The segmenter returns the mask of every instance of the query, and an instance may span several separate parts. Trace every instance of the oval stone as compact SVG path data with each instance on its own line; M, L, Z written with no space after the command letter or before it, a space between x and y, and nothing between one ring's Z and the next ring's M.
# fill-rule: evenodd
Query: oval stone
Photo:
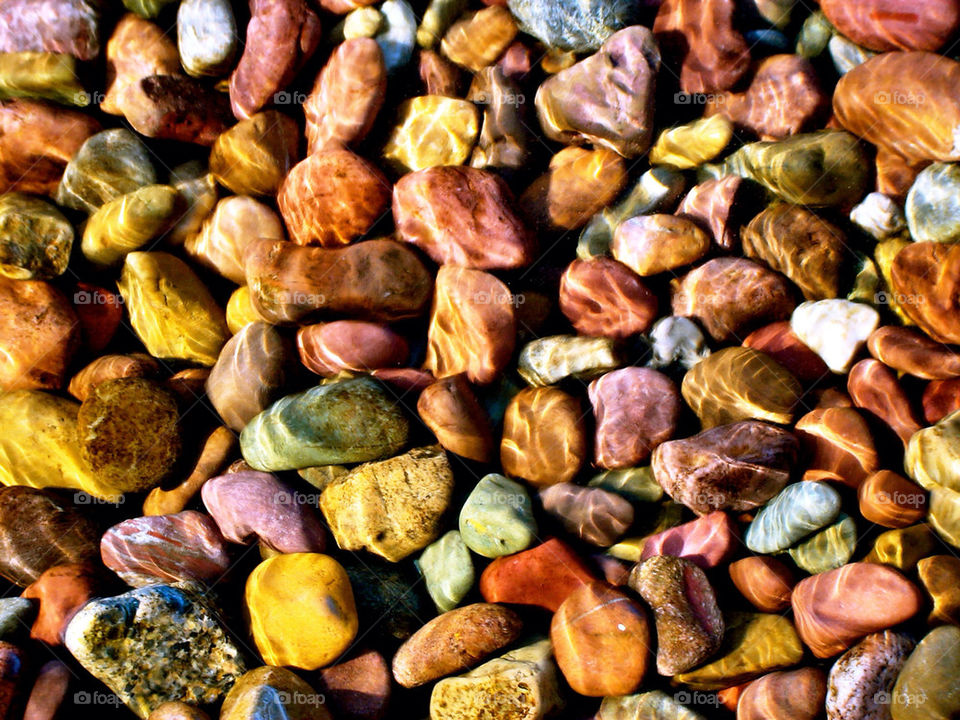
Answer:
M737 590L755 607L762 612L779 613L790 607L792 589L796 582L794 574L786 564L772 557L751 556L731 563L728 570L731 579Z
M831 487L823 482L803 481L788 486L764 507L750 524L745 535L745 541L748 548L756 553L769 554L785 550L802 538L827 525L835 519L840 509L840 495Z
M598 487L581 487L568 482L551 485L540 490L540 498L545 512L554 516L565 530L585 542L601 547L608 547L616 542L632 524L634 519L634 511L632 505L622 497Z
M869 635L841 656L830 669L826 702L828 720L844 720L848 718L890 718L890 695L898 674L915 644L907 635L888 631Z
M461 508L459 516L459 530L466 545L478 554L491 559L519 552L527 548L535 540L537 528L528 494L523 486L501 475L493 473L482 477L469 495Z
M488 462L493 457L495 446L490 420L470 386L463 373L436 380L423 389L417 401L417 411L424 423L436 437L441 446L450 452L480 462Z
M334 377L343 372L367 372L380 368L397 367L403 365L409 355L409 347L405 338L386 326L358 320L341 320L299 328L297 335L297 347L301 361L307 369L325 377Z

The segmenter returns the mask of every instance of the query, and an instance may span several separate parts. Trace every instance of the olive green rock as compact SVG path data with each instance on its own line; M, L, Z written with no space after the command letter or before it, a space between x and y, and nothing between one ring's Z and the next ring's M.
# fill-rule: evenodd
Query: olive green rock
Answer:
M574 335L555 335L534 340L526 344L520 352L518 364L518 372L527 383L533 386L546 386L555 384L568 377L591 379L621 366L622 361L614 341L609 338L596 338Z
M817 574L838 568L848 563L856 550L857 530L855 520L844 514L840 514L836 521L797 545L789 549L788 553L798 567L810 574Z
M226 696L219 716L220 720L266 720L275 718L279 720L329 720L330 714L326 708L323 694L318 693L305 681L291 671L281 667L263 666L247 672L240 676Z
M74 239L73 227L64 215L53 205L39 198L20 193L0 194L0 275L15 279L48 279L61 275L67 268Z
M87 139L67 165L56 194L55 200L59 205L91 214L107 202L144 186L155 184L158 179L145 146L134 133L124 128L115 128L96 133Z
M960 684L956 681L960 673L960 629L955 626L943 626L930 631L916 647L906 661L898 677L890 698L890 709L893 720L952 720L960 716Z
M691 694L682 691L677 693L673 697L660 690L656 690L633 695L604 698L594 720L705 720L704 716L687 708L675 698L683 699Z
M182 260L163 252L132 252L126 256L118 285L134 330L150 354L158 359L190 361L208 367L215 364L221 349L230 336L224 313L200 279Z
M492 473L481 478L462 506L459 517L459 529L464 542L472 550L483 557L494 558L519 552L527 548L536 538L537 526L533 516L531 502L524 486L499 474Z
M473 586L475 574L470 553L459 532L455 530L451 530L426 548L416 562L416 566L422 575L428 592L440 613L446 612L456 607Z
M0 99L29 98L49 100L57 103L82 107L89 105L91 98L77 79L76 59L72 55L56 53L26 51L18 52L0 53Z
M240 442L243 457L251 467L267 472L333 464L363 462L388 456L400 450L406 443L410 425L389 391L379 382L368 377L358 377L318 386L304 392L282 398L251 420L241 433Z
M96 267L105 268L119 264L127 254L139 249L168 229L174 220L179 207L180 197L176 189L166 185L150 185L138 189L108 202L95 211L86 223L80 247L85 257Z

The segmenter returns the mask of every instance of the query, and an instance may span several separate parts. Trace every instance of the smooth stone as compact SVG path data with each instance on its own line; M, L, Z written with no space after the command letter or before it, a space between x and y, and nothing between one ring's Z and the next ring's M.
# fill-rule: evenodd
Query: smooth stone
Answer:
M960 409L960 378L950 380L932 381L926 385L922 398L923 416L927 424L935 424L948 415Z
M763 612L777 613L785 610L789 607L793 587L796 583L796 578L788 566L776 558L760 556L750 556L731 563L728 568L729 575L735 587L754 607Z
M455 608L469 592L474 583L475 577L474 569L470 553L458 530L451 530L427 547L416 562L417 567L424 579L427 591L439 611L443 613Z
M411 98L402 102L397 112L398 122L390 134L383 149L383 156L397 173L408 173L438 166L455 166L464 164L469 158L480 129L480 111L474 104L463 99L436 95L428 95Z
M680 216L657 213L630 218L619 224L614 231L611 249L614 258L642 277L668 272L694 263L708 252L711 245L710 238L694 221Z
M727 146L732 138L734 128L729 119L722 115L713 115L682 125L678 125L662 131L649 153L651 163L657 165L667 165L680 170L684 170L694 168L717 157Z
M773 671L793 666L799 663L803 656L803 647L791 621L781 615L760 613L732 612L724 615L726 631L716 659L696 669L674 676L673 681L698 690L717 690L746 682Z
M438 445L414 449L392 458L360 465L327 485L320 496L320 508L341 550L365 549L395 563L426 547L440 535L440 519L448 507L453 487L453 474L445 453ZM471 541L464 537L469 547Z
M416 43L417 17L409 3L404 0L386 0L379 8L383 18L382 28L375 38L383 54L385 67L388 73L392 74L398 71L410 62Z
M65 705L67 700L67 693L72 677L72 671L66 664L58 660L50 660L42 665L38 670L25 705L23 715L23 720L53 720ZM170 718L167 720L210 720L205 717L199 716L195 718ZM164 720L161 716L153 720Z
M632 695L604 697L594 720L705 720L705 716L690 709L678 701L676 697L685 697L684 693L669 695L660 689Z
M540 498L545 512L555 517L566 531L587 543L601 547L607 547L615 543L633 523L634 515L633 506L626 500L618 495L596 487L583 487L566 482L551 485L540 490Z
M316 553L280 554L260 563L247 578L245 593L245 607L249 614L251 631L258 650L268 664L314 670L329 664L350 646L358 631L358 619L350 581L344 568L332 557Z
M919 242L954 242L960 239L960 226L952 218L960 209L955 200L955 195L960 189L960 175L954 164L936 162L921 171L910 188L904 209L911 238ZM958 20L960 20L960 8L958 8Z
M714 179L704 180L692 188L683 198L676 210L676 215L692 220L709 233L714 244L723 249L731 250L739 247L740 239L739 235L740 225L738 221L745 210L743 201L745 185L743 179L733 174Z
M509 68L499 64L486 67L474 76L467 94L467 99L481 104L483 113L480 133L468 164L474 167L508 173L525 167L529 159L532 134L526 123L526 112L519 99L525 99L520 85L509 72ZM526 48L522 44L516 43L512 47Z
M536 539L537 525L533 515L530 498L522 485L501 475L492 473L483 477L472 490L461 508L459 515L459 528L463 541L471 550L484 557L495 558L516 553L528 548Z
M960 353L933 340L915 329L895 326L883 326L874 331L868 339L868 348L871 355L893 369L923 379L949 379L960 377Z
M187 239L200 231L204 221L214 209L218 200L218 188L215 180L208 170L206 162L199 160L191 160L176 166L169 172L168 183L178 191L186 208L170 229L166 236L173 245L183 245Z
M365 376L317 386L304 392L283 397L248 422L240 436L240 444L244 459L255 469L268 472L329 464L370 461L392 455L406 444L410 425L395 403L395 399L382 384Z
M621 263L605 257L589 260L575 260L568 266L561 279L559 294L559 306L561 311L578 333L594 337L598 336L622 339L649 329L657 313L657 298L631 270Z
M0 642L6 642L17 644L23 640L33 623L38 611L37 604L31 599L23 597L6 597L0 599Z
M745 540L747 547L753 552L767 554L785 550L804 537L831 523L840 511L840 496L830 485L820 482L803 481L789 485L760 510L746 531Z
M579 400L556 387L525 388L511 398L505 413L500 450L500 461L506 475L520 478L537 487L542 487L571 481L585 464L589 450L589 441Z
M64 644L81 665L114 692L132 710L144 719L152 710L165 701L180 700L195 704L213 703L222 698L245 669L244 659L214 615L208 608L182 590L169 585L153 585L114 597L92 600L75 615L65 630ZM163 673L157 673L157 661L163 662Z
M836 298L803 303L795 308L790 320L792 330L802 342L818 354L832 371L840 374L848 372L855 358L879 323L879 313L869 305Z
M651 346L651 357L647 364L650 367L657 369L665 368L675 364L688 370L709 355L711 351L700 328L690 319L671 315L659 319L650 330L649 335Z
M644 561L652 557L664 555L682 558L691 562L703 569L715 568L726 562L735 554L740 544L737 526L726 512L716 511L699 518L648 536L644 540L640 559Z
M826 698L827 720L888 720L890 716L890 695L897 677L915 643L908 635L887 630L880 633L869 635L841 656L831 667L828 678L828 690Z
M932 602L932 608L927 618L928 624L932 626L944 624L960 625L960 574L960 559L950 555L931 555L920 560L917 564L918 577L926 593Z
M779 321L757 329L744 338L742 345L767 354L793 374L798 380L805 384L817 382L829 374L829 369L819 356L802 342L790 328L790 321Z
M641 605L623 593L597 581L583 586L570 594L554 614L550 628L550 637L558 665L564 677L575 692L591 697L631 694L639 688L648 669L651 640L647 614ZM614 666L617 672L609 672Z
M261 546L280 553L315 553L324 551L326 533L314 509L309 502L310 496L296 491L293 487L269 474L247 470L212 477L202 485L201 494L203 504L214 520L219 531L228 542L246 544L256 541Z
M183 0L178 7L177 18L177 45L182 65L187 73L195 77L221 77L231 69L238 45L237 24L230 3L225 0Z
M867 0L856 11L838 0L825 0L821 5L823 13L839 32L860 44L877 51L912 50L923 50L936 51L952 37L960 26L960 7L954 0L929 0L910 7L905 7L890 0Z
M392 679L388 663L382 655L374 649L363 650L346 661L324 668L319 672L318 687L322 690L325 701L344 720L381 720L386 714L390 705Z
M858 537L857 527L853 518L841 513L835 522L789 549L788 553L796 566L812 575L836 569L849 562L854 554Z
M483 713L491 720L510 720L517 717L526 720L543 720L561 709L564 705L557 670L549 640L541 640L509 652L499 658L491 660L461 676L441 680L433 688L430 700L430 717L434 720L470 720Z
M871 475L859 486L858 493L859 508L862 516L869 521L890 528L900 528L910 526L924 518L927 511L927 494L922 488L898 474L888 470L879 470Z
M849 216L851 221L858 227L876 240L881 241L902 234L907 228L907 223L903 211L896 201L888 196L878 192L871 192L859 204L852 209Z
M481 574L479 585L480 592L487 602L538 606L554 613L571 593L582 586L595 580L595 576L580 557L560 539L552 538L545 542L527 550L494 559Z
M791 601L798 633L816 657L824 658L831 657L851 646L862 636L889 628L913 617L922 608L923 600L920 590L909 580L892 568L880 564L857 562L800 581L794 588Z
M325 695L316 692L308 683L286 668L263 666L249 671L240 676L225 698L219 716L220 720L260 720L264 718L281 718L285 720L331 720L332 716L325 706Z
M626 468L615 470L605 470L593 476L587 483L589 487L599 487L619 495L634 503L652 503L659 502L663 497L663 491L653 476L652 469L648 466L633 468Z
M960 666L960 628L952 626L942 626L934 629L924 636L903 665L893 689L890 709L892 720L946 720L960 713L960 690L955 681L957 671Z
M7 193L0 196L0 275L17 280L45 280L61 275L66 270L74 239L74 230L70 223L55 206L42 200L20 193Z
M68 386L68 392L74 397L82 402L90 396L97 385L105 381L127 377L156 378L160 372L160 365L151 356L141 353L136 353L128 355L103 355L93 361L78 372L72 377Z
M850 371L847 380L847 390L855 405L867 411L887 425L898 436L905 447L913 435L920 430L921 426L913 408L913 403L893 371L884 364L872 359L865 359L856 364Z
M656 667L659 675L672 676L699 666L719 649L724 632L724 623L713 588L702 569L689 560L668 555L659 555L645 560L634 568L630 575L629 584L647 603L654 612L657 642Z
M737 720L815 720L821 714L827 690L827 681L824 671L815 667L806 667L795 670L770 673L752 682L741 695L737 707Z
M516 18L522 30L540 40L549 47L580 53L596 50L604 41L621 28L634 24L637 20L637 9L633 4L622 0L605 1L595 0L574 4L569 4L552 0L508 0L507 5Z
M237 448L237 439L233 431L224 426L218 426L200 440L197 450L197 457L182 481L168 489L154 488L143 501L143 515L160 515L171 514L184 510L205 482L227 466L228 462L234 455Z
M424 423L437 438L440 445L450 452L480 462L489 462L494 455L495 445L490 419L463 373L446 377L432 382L421 392L417 402L417 412Z
M794 427L804 453L809 460L803 475L803 480L827 480L840 482L855 489L872 473L879 469L879 460L869 426L860 414L853 408L818 408L803 416Z
M100 547L103 563L132 587L141 587L158 583L173 583L190 580L213 582L219 581L232 565L228 547L215 521L209 516L190 509L176 514L138 517L128 519L108 529L101 538Z
M287 174L296 163L298 154L296 138L298 133L296 122L286 115L275 110L267 110L253 115L230 128L218 136L211 149L209 164L210 172L219 183L237 195L272 196L276 194Z
M888 565L904 572L912 572L919 561L935 552L938 546L936 535L928 524L918 524L909 527L890 530L880 534L875 539L870 553L863 558L864 562L875 562Z
M517 25L511 13L505 7L494 5L475 12L464 13L457 21L452 24L443 36L440 49L444 56L456 64L474 72L478 72L496 61L513 41L518 31Z
M953 412L934 425L920 430L910 438L904 460L904 468L908 476L924 488L928 490L941 486L960 491L960 477L956 469L960 464L960 412Z
M55 566L47 570L35 581L24 590L21 597L34 601L40 606L30 627L30 639L42 642L51 647L62 646L62 637L67 625L78 610L99 593L102 582L99 572L90 564L71 564Z
M522 629L521 619L513 610L499 605L484 603L476 603L444 613L425 624L398 649L392 660L392 671L394 679L405 688L417 687L451 674L469 669L516 640Z
M956 244L916 242L908 245L895 256L891 269L892 279L891 289L899 306L907 316L934 340L943 343L960 343L960 324L957 320L957 309L955 291L957 284L956 269L960 262Z
M100 9L95 3L81 2L56 2L49 5L39 5L29 2L18 1L3 5L0 15L0 53L31 51L69 54L82 61L93 60L100 53L99 29Z
M251 322L243 327L226 342L205 383L206 396L226 425L238 433L256 416L268 408L277 398L287 378L289 362L292 354L289 344L276 328L263 322Z
M162 236L175 220L175 216L182 202L176 189L165 185L148 185L107 202L91 215L84 228L81 247L84 257L99 270L120 264L129 253L140 249L156 238Z

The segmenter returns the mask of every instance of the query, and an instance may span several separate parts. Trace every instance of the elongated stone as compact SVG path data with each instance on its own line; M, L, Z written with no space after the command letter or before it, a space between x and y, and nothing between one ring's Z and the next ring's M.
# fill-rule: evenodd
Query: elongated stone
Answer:
M180 699L196 704L218 702L245 669L245 663L238 649L210 610L178 588L168 585L153 585L114 597L92 600L73 617L65 633L65 645L81 665L118 695L123 702L141 718L146 718L154 708L166 701ZM162 657L168 672L156 674L156 663ZM183 647L189 646L191 652L183 653Z
M104 268L120 264L128 253L138 250L150 241L159 236L171 225L180 204L179 194L174 188L164 185L148 185L104 204L91 215L84 229L81 248L85 257L96 267Z
M525 550L534 541L537 530L529 496L523 486L501 475L492 473L483 477L472 490L461 508L459 516L459 530L465 544L476 553L485 557L496 558Z
M539 492L545 512L557 518L566 531L586 542L601 547L608 547L618 540L633 523L634 515L633 508L628 501L613 493L597 487L585 488L567 482L550 485Z
M0 274L11 279L22 280L45 280L60 275L65 271L74 239L73 227L56 207L42 200L20 193L8 193L0 195Z
M760 511L748 528L745 537L747 547L754 552L767 554L787 549L802 538L832 522L840 510L840 495L824 482L802 481L788 486Z
M546 386L555 384L568 377L576 377L582 379L590 379L615 369L622 364L615 344L610 338L593 338L571 335L556 335L533 340L523 347L520 354L518 372L531 386Z
M365 376L319 386L301 393L284 397L250 420L241 434L240 443L244 458L255 470L272 471L378 459L395 453L407 442L408 422L402 415L387 390L378 382Z
M237 50L238 41L236 20L230 3L225 0L183 0L179 6L177 16L177 43L182 65L188 74L197 77L221 77L230 70Z
M812 575L836 569L849 562L855 553L858 536L855 520L841 512L834 522L788 550L788 554L798 567Z
M326 695L317 692L296 674L285 668L268 666L262 666L249 671L239 677L224 700L219 717L223 720L257 720L264 717L275 717L293 720L331 720L332 716L326 705ZM179 717L168 720L194 720L194 718ZM148 720L165 720L162 718L154 719L152 715Z
M908 656L915 646L915 642L905 634L886 631L869 635L841 656L830 669L826 702L827 717L831 720L843 720L847 718L890 718L890 698L897 676Z
M429 594L437 608L442 613L451 610L459 604L472 588L475 577L473 564L469 551L458 530L451 530L427 547L416 562L417 567L423 577Z

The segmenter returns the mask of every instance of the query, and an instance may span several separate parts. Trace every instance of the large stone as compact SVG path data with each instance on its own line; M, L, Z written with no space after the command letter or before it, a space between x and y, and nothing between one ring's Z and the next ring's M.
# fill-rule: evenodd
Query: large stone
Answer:
M289 720L331 720L330 711L326 708L324 695L316 692L308 683L289 670L279 667L263 666L249 671L240 676L225 698L219 716L220 720L256 720L273 717ZM154 720L152 715L148 720Z
M530 546L536 537L537 525L533 515L530 499L523 486L501 475L492 473L483 477L472 490L461 508L459 516L459 530L466 545L478 554L491 559L520 552Z
M841 656L830 669L826 702L828 720L885 720L890 718L890 695L897 677L915 642L906 635L888 631L869 635Z
M926 634L904 663L890 697L890 709L892 720L947 720L960 714L960 690L954 680L960 666L960 628L952 626L938 627Z

